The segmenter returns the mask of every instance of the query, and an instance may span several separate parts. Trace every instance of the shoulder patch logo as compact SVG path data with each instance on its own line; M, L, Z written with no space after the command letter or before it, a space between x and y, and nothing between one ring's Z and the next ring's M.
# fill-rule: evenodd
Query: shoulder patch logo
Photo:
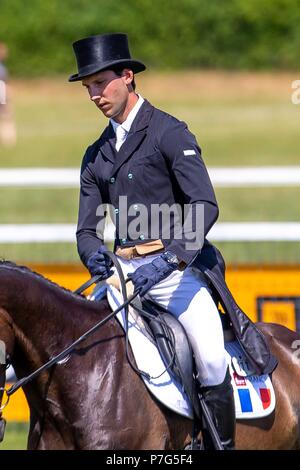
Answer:
M195 150L190 149L192 150L190 150L186 149L188 150L184 150L183 153L185 156L189 156L196 155L196 154Z

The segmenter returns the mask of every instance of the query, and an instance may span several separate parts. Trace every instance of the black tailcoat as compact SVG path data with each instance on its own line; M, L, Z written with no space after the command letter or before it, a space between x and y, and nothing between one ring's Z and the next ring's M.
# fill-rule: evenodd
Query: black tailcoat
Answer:
M103 212L101 204L112 204L111 213L116 223L116 240L115 245L130 246L160 238L166 249L171 251L187 264L196 266L203 271L212 286L216 298L220 298L229 315L237 336L249 358L253 371L266 373L274 369L276 362L271 355L264 338L247 316L237 306L226 285L224 277L225 267L223 259L217 249L206 240L195 247L186 248L196 230L197 218L197 207L201 206L204 211L204 225L202 229L205 238L218 216L218 207L211 182L194 135L190 132L185 124L172 116L155 108L146 99L135 117L126 140L117 153L115 149L115 134L111 124L104 131L98 140L88 148L84 157L81 170L81 185L77 240L79 254L84 264L92 253L96 251L103 242ZM151 207L159 205L170 207L176 204L183 208L189 208L190 223L187 227L182 225L187 214L183 212L175 217L171 214L171 223L167 235L161 222L153 227L153 216L150 223ZM132 227L137 215L142 213L142 205L146 212L136 231L136 236L132 235ZM126 208L131 207L133 211L130 216L123 206L119 199L126 196ZM181 229L178 236L178 219Z

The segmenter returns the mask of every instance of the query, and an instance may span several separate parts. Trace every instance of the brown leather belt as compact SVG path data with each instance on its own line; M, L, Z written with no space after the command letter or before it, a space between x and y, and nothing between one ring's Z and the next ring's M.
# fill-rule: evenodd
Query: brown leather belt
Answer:
M140 257L144 257L153 253L159 253L165 251L164 245L160 239L141 244L130 247L117 247L115 254L121 257L126 260L130 260L131 259Z

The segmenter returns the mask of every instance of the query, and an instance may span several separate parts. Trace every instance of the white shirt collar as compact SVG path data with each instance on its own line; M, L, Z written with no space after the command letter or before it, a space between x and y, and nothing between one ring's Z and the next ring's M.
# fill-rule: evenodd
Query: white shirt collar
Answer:
M132 124L138 112L144 101L144 100L141 95L138 94L138 100L128 115L127 118L122 124L118 123L112 119L110 119L110 121L112 125L115 133L117 128L121 125L128 132L129 132Z

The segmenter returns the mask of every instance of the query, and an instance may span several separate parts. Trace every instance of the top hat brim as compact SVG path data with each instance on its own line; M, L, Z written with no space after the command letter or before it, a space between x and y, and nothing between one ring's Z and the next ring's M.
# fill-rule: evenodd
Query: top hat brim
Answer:
M82 80L82 79L99 72L118 66L118 65L131 69L134 73L138 73L145 70L146 66L141 62L136 60L130 59L121 59L117 60L101 63L103 64L95 64L82 68L79 73L74 74L69 77L68 81L71 82Z

